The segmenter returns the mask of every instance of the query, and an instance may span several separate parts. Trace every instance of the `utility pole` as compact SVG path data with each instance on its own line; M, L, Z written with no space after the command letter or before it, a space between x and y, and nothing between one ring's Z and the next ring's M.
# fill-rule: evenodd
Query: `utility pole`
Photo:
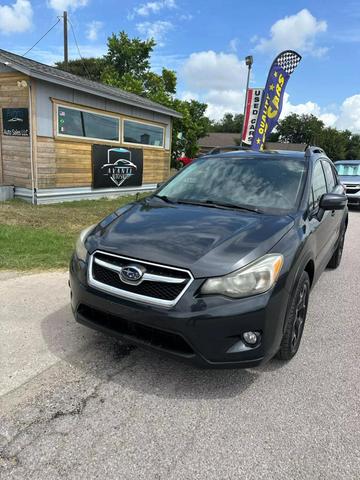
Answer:
M64 32L64 68L67 72L68 68L68 17L67 11L65 11L63 12Z
M242 128L240 145L242 146L243 144L243 138L245 123L245 118L247 105L248 93L251 70L253 62L253 57L248 55L245 59L245 63L248 68L247 81L246 85L245 100L243 116L243 124Z

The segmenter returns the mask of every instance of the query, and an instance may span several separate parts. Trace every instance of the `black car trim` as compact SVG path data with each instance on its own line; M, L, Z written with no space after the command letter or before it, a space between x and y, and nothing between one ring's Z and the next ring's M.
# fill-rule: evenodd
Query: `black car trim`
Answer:
M97 250L89 256L88 275L88 284L92 287L115 296L131 300L139 301L153 305L169 308L177 304L180 299L185 293L193 282L194 278L191 272L188 270L183 269L141 260L127 257L106 252L99 250ZM189 279L184 288L176 298L172 300L166 300L147 296L136 293L123 290L101 282L95 279L93 275L93 269L94 257L97 253L125 260L130 262L143 264L167 269L179 272L183 272L187 274ZM171 279L168 283L174 283L174 277L168 277ZM114 270L114 266L110 264L112 270ZM163 279L161 283L166 283Z

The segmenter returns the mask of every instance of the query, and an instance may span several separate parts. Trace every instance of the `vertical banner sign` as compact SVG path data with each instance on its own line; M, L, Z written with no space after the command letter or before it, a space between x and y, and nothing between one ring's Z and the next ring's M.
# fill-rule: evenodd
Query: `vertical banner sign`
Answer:
M288 50L278 55L274 61L270 69L266 85L263 93L261 105L251 146L252 150L262 150L268 136L276 125L278 121L282 108L283 98L287 82L293 72L299 63L302 57L294 51Z
M246 144L251 145L255 130L258 116L260 108L263 91L263 88L249 88L247 95L247 102L245 114L242 141Z

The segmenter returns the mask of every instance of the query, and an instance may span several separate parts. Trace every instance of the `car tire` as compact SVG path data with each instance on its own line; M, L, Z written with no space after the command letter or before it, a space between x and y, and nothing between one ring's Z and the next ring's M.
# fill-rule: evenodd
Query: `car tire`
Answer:
M181 169L185 166L183 162L182 161L178 161L180 162L177 162L176 167L177 170L180 170Z
M278 351L276 357L283 361L289 361L294 357L298 350L300 345L307 313L310 289L310 282L309 275L304 271L301 276L294 291L290 300L290 304L288 310L285 321L283 337Z
M339 266L341 262L344 244L345 238L346 228L342 228L337 244L337 247L327 266L327 268L335 269Z

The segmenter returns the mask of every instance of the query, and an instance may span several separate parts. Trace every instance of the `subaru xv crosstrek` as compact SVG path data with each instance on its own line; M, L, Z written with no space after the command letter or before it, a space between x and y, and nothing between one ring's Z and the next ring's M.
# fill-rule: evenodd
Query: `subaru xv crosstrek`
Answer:
M181 171L149 196L120 208L96 225L84 230L79 237L70 267L70 280L72 307L76 320L85 325L118 337L126 342L157 350L203 366L216 367L247 367L259 365L275 356L283 360L290 360L298 350L304 329L310 292L325 267L335 268L340 264L348 220L347 199L333 164L322 150L316 147L308 147L306 152L263 152L239 151L199 158Z

